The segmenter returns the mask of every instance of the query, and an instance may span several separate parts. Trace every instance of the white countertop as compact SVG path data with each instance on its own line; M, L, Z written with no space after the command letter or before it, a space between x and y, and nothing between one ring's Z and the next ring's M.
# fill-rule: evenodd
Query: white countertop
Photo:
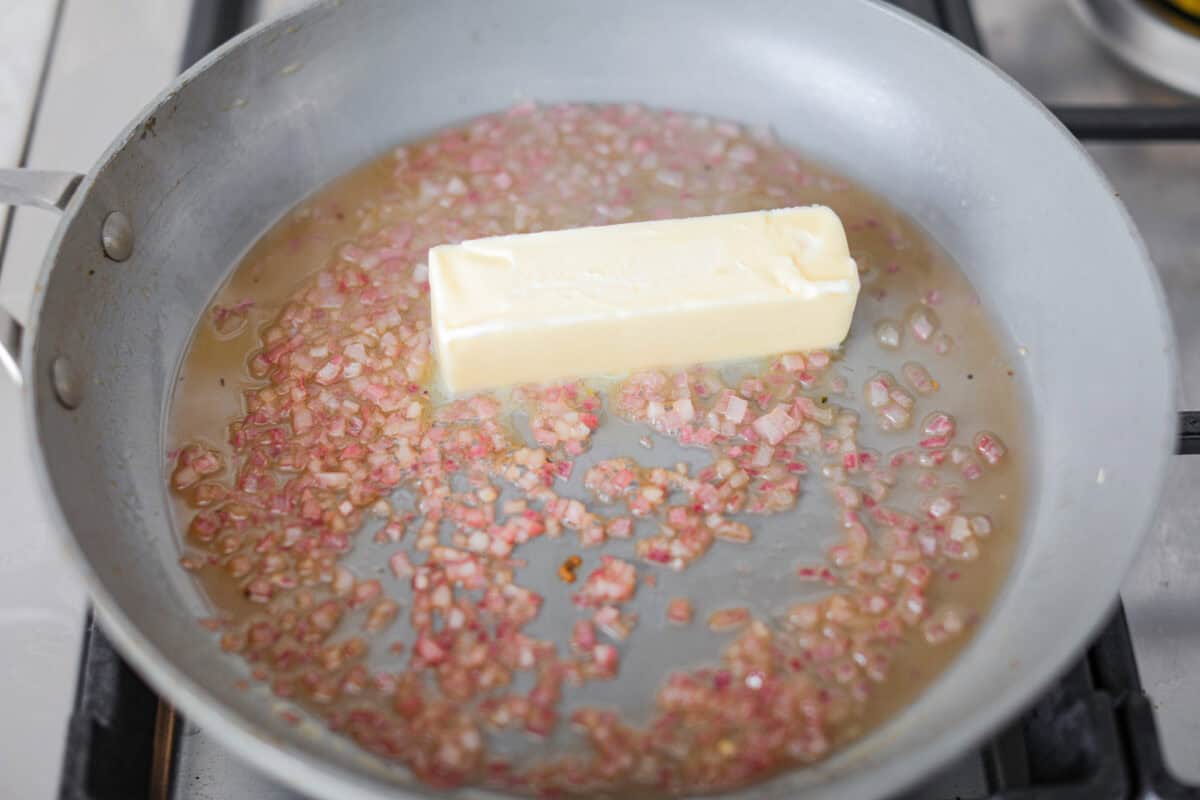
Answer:
M56 797L67 718L73 698L86 603L84 593L51 528L47 507L37 488L22 422L20 388L0 371L0 441L6 448L0 463L0 505L5 521L0 538L0 648L5 654L0 667L0 797L33 800ZM129 118L173 78L177 71L190 7L190 0L66 0L61 5L59 34L27 160L29 166L85 172ZM20 165L55 12L61 4L55 0L0 1L0 167ZM24 319L29 288L58 217L48 212L25 210L17 213L0 274L0 300L17 319Z

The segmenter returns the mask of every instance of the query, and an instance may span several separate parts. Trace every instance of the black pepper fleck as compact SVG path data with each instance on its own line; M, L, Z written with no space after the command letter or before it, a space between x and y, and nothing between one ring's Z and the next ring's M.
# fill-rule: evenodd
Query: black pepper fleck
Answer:
M224 387L226 384L225 380L222 376L220 379L219 377L219 382L220 386Z
M88 275L90 276L94 276L95 272L95 270L93 269L89 269L88 271Z
M969 373L966 376L968 380L973 380L973 374Z

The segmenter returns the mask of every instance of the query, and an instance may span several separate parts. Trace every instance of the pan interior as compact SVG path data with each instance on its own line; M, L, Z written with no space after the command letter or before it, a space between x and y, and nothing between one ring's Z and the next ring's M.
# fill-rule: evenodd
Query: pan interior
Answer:
M404 355L381 375L370 367L354 382L321 377L305 353L337 352L357 327L348 320L372 317L379 333L429 322L418 303L391 322L375 296L399 296L428 248L453 234L469 239L526 225L547 229L604 222L610 190L591 187L589 175L627 175L611 193L629 198L616 212L634 219L827 203L841 216L864 285L851 333L828 370L812 354L803 397L825 411L798 438L824 437L836 454L812 446L684 446L691 434L665 435L621 410L622 387L637 379L595 379L599 425L578 455L532 439L527 402L490 391L512 447L543 447L554 461L566 460L571 474L548 487L557 497L579 499L589 512L634 523L635 538L596 536L586 525L538 538L512 549L521 563L511 577L546 600L536 619L521 631L559 649L539 662L536 673L591 661L568 647L574 626L591 615L575 606L573 596L607 557L620 557L639 572L637 592L619 610L637 618L631 634L601 637L620 649L620 672L615 679L569 682L556 706L560 720L588 708L618 711L625 721L645 731L661 713L653 702L669 673L715 667L739 633L716 635L705 624L711 613L745 607L776 635L776 646L806 649L823 666L805 668L803 654L773 671L820 684L852 709L844 719L819 723L822 740L839 749L912 701L949 664L977 627L1006 575L1023 522L1027 410L1012 362L1017 348L999 340L968 282L931 241L882 199L800 158L763 132L744 132L726 122L628 106L521 107L409 144L350 173L296 207L251 249L199 323L176 382L166 447L185 454L196 445L217 453L228 467L208 479L214 483L177 487L178 530L190 565L235 642L260 620L277 621L290 605L285 590L268 607L245 597L254 552L277 561L276 572L296 567L303 585L293 597L327 597L324 587L304 582L313 553L301 540L311 528L296 514L261 514L274 505L274 489L236 500L236 518L222 517L222 493L247 480L245 452L230 445L230 421L246 420L244 449L275 422L244 403L245 394L280 386L294 366L309 398L337 395L363 410L342 425L379 417L361 388L403 368ZM418 511L436 494L406 471L381 512L368 514L337 562L360 581L380 580L385 603L399 602L400 618L374 632L351 609L328 642L362 635L369 648L366 664L372 672L429 676L411 651L425 624L412 621L418 598L410 577L392 575L386 565L396 552L418 565L439 563L428 549L435 540L466 553L499 534L445 524L425 544L424 522L431 517ZM682 464L699 482L719 457L736 459L758 477L749 485L746 511L716 514L745 527L753 543L722 541L679 570L638 555L672 515L642 507L630 518L626 501L607 502L586 490L587 475L612 459L677 473ZM903 612L830 623L858 641L843 660L798 644L797 603L820 603L836 592L850 606L893 597L891 611L928 597L927 621L905 621ZM504 503L520 499L555 519L541 487L523 493L512 483L510 451L481 456L484 471L454 470L447 500L511 519ZM874 532L878 562L859 577L834 586L799 579L797 565L822 565L840 538L842 510L835 505L836 490L849 493L854 512ZM753 375L779 388L779 401L754 400L755 417L781 401L788 407L798 385L768 358L691 374L697 430L708 429L706 412L722 389L709 387L718 376L724 385L755 398ZM518 769L570 752L587 758L591 750L561 723L547 741L484 725L488 753L505 756ZM957 538L940 542L931 522L922 529L926 545L941 553L914 567L911 549L883 568L895 548L905 548L875 506L924 519L935 498L955 511L941 510L940 536L958 524ZM302 308L337 305L336 321L301 327L304 344L264 381L261 356L286 338L273 326ZM399 438L425 449L398 426L389 434L382 422L363 421L360 434L338 439L339 423L321 423L331 441L314 444L323 461L327 452L354 452ZM884 374L914 406L901 430L886 432L864 384ZM367 707L374 714L394 702L394 694L368 690L330 702L328 688L306 706L319 717ZM953 414L956 448L928 454L916 464L925 419L940 410ZM539 170L488 170L461 178L465 164L538 158ZM973 437L982 430L1008 445L993 466L971 451ZM494 699L526 691L533 672L518 670L482 695ZM667 618L668 601L686 596L694 607L694 625L673 624ZM443 206L434 189L459 179L477 193ZM876 343L877 325L905 328L895 350ZM361 306L353 289L322 301L320 288L355 284L367 274ZM290 465L271 476L290 483L289 498L315 479L296 476ZM846 468L846 445L874 460L870 469ZM248 542L269 531L293 544L268 550ZM659 142L635 167L620 147ZM666 504L681 511L696 505L679 483ZM461 584L453 594L473 614L482 598ZM912 321L936 320L938 333L921 342ZM801 715L785 725L792 737L814 736ZM431 385L439 429L451 403ZM500 492L495 502L479 502L467 482ZM562 202L559 175L576 175L574 196ZM798 500L774 500L775 487L796 483ZM290 683L295 667L273 672L263 684ZM559 567L573 556L579 581L563 581ZM515 191L493 189L497 174L521 181ZM922 583L922 595L904 596L908 584L892 568ZM843 408L854 413L854 434L836 422ZM714 147L738 156L699 163ZM475 719L485 716L473 701L457 705ZM332 256L335 250L358 260L365 272ZM314 415L324 416L330 400L313 399ZM381 712L384 724L399 732L404 722ZM328 513L348 494L321 498ZM778 462L771 476L760 476L767 461ZM303 684L290 699L305 705Z

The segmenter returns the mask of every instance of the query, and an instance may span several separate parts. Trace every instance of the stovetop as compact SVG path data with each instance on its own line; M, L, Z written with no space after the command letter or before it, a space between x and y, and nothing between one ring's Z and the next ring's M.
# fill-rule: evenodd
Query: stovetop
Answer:
M985 744L896 800L1079 798L1200 798L1200 668L1200 538L1200 503L1193 488L1200 484L1200 458L1176 458L1159 520L1122 591L1123 604L1084 657L1023 716ZM1200 320L1191 301L1200 296L1200 101L1173 91L1124 67L1087 34L1065 0L899 0L895 3L936 23L987 55L1052 108L1083 142L1113 183L1142 231L1165 284L1180 344L1182 375L1181 407L1200 407ZM143 797L191 800L251 797L266 800L300 800L300 795L273 784L233 757L204 731L182 719L148 689L116 655L98 627L87 624L75 710L68 733L60 796L92 800ZM184 57L187 64L243 26L301 5L297 0L195 0Z

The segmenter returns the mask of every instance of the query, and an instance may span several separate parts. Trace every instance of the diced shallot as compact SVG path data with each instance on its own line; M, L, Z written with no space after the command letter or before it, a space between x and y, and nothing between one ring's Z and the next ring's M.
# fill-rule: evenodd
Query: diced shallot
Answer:
M877 323L875 327L875 334L876 340L881 347L888 350L895 350L900 347L902 340L902 329L899 323L894 320L888 319L884 319Z
M708 619L708 627L715 632L725 632L739 628L747 624L751 618L749 609L744 607L735 607L722 609L713 612Z
M687 598L679 597L670 600L667 607L667 620L676 624L685 625L691 622L693 614L693 610L691 602Z

